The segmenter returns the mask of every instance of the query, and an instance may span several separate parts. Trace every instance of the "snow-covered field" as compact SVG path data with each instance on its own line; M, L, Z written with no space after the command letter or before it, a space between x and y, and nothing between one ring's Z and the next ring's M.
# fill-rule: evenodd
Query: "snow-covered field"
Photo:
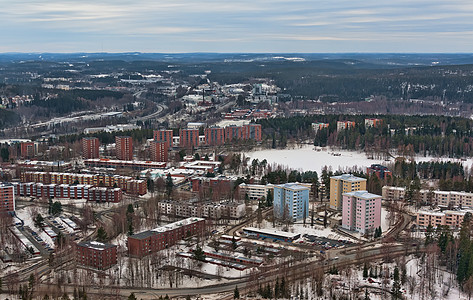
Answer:
M275 149L263 150L246 153L244 154L250 158L250 162L254 159L262 160L266 159L269 164L278 164L287 166L293 169L299 169L305 171L314 170L320 173L324 166L331 167L333 171L342 170L355 167L364 168L372 164L386 164L394 160L386 161L382 159L369 159L366 154L362 152L341 150L333 150L329 148L324 148L320 151L314 151L315 147L311 145L302 145L289 149ZM461 162L465 168L470 168L473 164L473 158L468 158L465 162L458 159L444 158L424 157L418 156L415 161L429 161L433 160L446 161L454 161ZM334 156L333 153L341 154L339 156Z

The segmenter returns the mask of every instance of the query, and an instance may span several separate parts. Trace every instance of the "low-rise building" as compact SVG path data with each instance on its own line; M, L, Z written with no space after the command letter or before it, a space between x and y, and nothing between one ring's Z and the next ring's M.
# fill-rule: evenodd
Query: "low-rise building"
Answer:
M205 219L192 217L150 230L129 236L127 242L129 255L132 257L137 257L141 258L174 245L179 241L187 237L190 237L196 235L203 235L205 231Z
M214 220L218 220L222 218L231 219L239 219L245 216L246 212L246 206L244 202L227 201L215 202L183 202L168 200L158 201L158 205L160 212L166 215L182 217L196 217L209 218Z
M266 185L248 184L243 183L239 185L239 189L242 196L246 198L246 194L250 200L259 200L263 197L267 197L269 191L273 192L274 188L274 185L270 184Z
M435 228L439 226L448 226L451 228L460 228L464 217L466 213L472 213L473 211L469 210L465 210L457 211L449 210L441 212L442 211L428 211L422 210L417 212L416 222L418 226L424 227L428 227L430 225Z
M117 264L117 246L115 245L97 242L95 241L84 241L76 244L76 262L81 265L91 267L95 269L101 270L105 270Z
M294 233L269 229L262 229L251 227L245 227L247 228L243 228L243 232L249 236L253 236L259 238L266 238L275 240L279 240L287 242L292 242L295 240L299 239L301 235L300 233Z
M117 160L102 158L96 159L88 159L84 160L84 164L88 167L109 168L128 168L134 170L141 170L152 169L165 168L167 163L163 160L161 161L150 161L128 160ZM167 158L167 148L166 151L166 156L162 158Z
M392 201L397 201L401 200L401 201L405 199L405 188L401 187L387 186L383 186L382 191L382 198L383 200Z
M115 202L113 203L121 202L123 198L123 194L120 188L111 188L99 187L96 187L89 189L87 200L88 201L100 203L109 202Z
M69 185L83 184L104 187L117 187L126 193L142 195L147 194L147 185L146 180L137 180L127 176L100 174L65 173L53 172L21 172L21 182L25 183L28 182L37 182L45 184L71 184Z
M25 196L41 198L82 199L94 202L120 202L122 199L123 191L119 188L93 187L92 185L72 184L47 184L31 182L23 183L13 182L15 195L20 196Z
M468 192L448 191L431 190L421 189L419 192L419 199L421 202L446 208L449 207L463 207L473 208L473 193ZM406 188L401 187L383 186L383 199L392 201L401 200L405 199Z
M194 192L201 192L205 190L211 190L218 193L222 196L226 195L232 191L232 186L233 180L227 177L222 175L223 176L211 177L201 177L203 176L194 177L190 179L192 190Z

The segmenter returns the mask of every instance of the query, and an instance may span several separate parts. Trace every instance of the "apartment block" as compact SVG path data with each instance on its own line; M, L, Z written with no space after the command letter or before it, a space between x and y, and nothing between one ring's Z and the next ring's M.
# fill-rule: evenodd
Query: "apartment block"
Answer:
M422 201L440 206L441 207L466 207L473 208L473 193L468 192L446 191L440 191L420 190L420 196Z
M365 190L350 192L343 194L342 217L342 228L353 231L359 232L363 234L368 233L373 231L381 225L381 196L369 193Z
M355 127L355 122L349 121L337 121L337 131L347 130Z
M370 176L374 174L380 179L383 180L389 176L392 176L392 172L386 167L379 164L372 164L371 166L367 168L367 172L368 176Z
M25 158L30 159L35 157L36 151L36 146L34 142L21 142L20 149L20 153L22 158Z
M224 128L216 127L209 127L204 130L206 144L211 146L215 146L222 145L225 143L225 130Z
M417 211L416 221L417 225L423 227L427 227L430 225L435 228L439 226L448 226L451 228L460 228L464 217L466 213L473 213L473 211L469 210L464 210L458 211L448 210L443 212L437 211Z
M24 196L40 198L50 198L73 199L86 199L87 201L98 202L121 202L123 191L119 188L93 187L92 185L72 184L73 185L65 184L47 184L31 182L21 183L15 182L11 184L14 186L14 193L18 196Z
M101 203L111 203L109 202L116 203L121 202L123 198L123 193L121 189L119 188L92 187L94 188L90 188L88 192L87 201Z
M142 258L143 257L174 245L182 239L196 235L203 235L205 228L205 219L192 217L150 230L129 236L127 241L129 256Z
M83 158L88 159L95 159L99 158L99 145L100 147L99 139L94 137L84 137L86 138L82 138L82 154Z
M115 160L104 158L99 158L97 159L88 159L84 160L84 164L88 167L111 168L126 168L134 170L159 169L166 168L166 163L164 162L149 161L127 160Z
M188 217L194 217L209 218L214 220L218 220L222 218L231 219L239 219L245 216L246 212L246 205L242 202L232 201L210 202L197 203L197 202L186 203L177 201L166 200L158 202L158 206L161 213L169 216Z
M283 219L287 218L294 222L295 221L301 220L309 216L309 188L295 183L288 183L280 185L274 185L274 194L273 205L274 215L276 218Z
M76 262L81 265L93 268L99 270L105 270L117 264L117 246L115 245L102 243L94 241L84 241L76 244Z
M6 183L0 183L0 214L5 213L10 213L15 211L15 194L14 187L12 184Z
M262 139L262 126L259 124L248 124L243 126L244 132L243 138L249 140L261 141Z
M383 121L382 119L372 118L369 118L365 119L365 128L376 127L381 126Z
M152 161L161 162L167 162L168 160L168 153L169 147L167 143L162 141L152 141L150 144L150 149L151 159Z
M234 125L225 127L225 141L229 141L230 142L236 140L240 140L244 139L244 131L242 126L232 126Z
M115 140L116 144L115 148L116 152L117 159L122 160L133 160L133 145L132 138L129 136L116 136Z
M311 125L314 132L317 134L318 131L324 128L329 128L329 123L312 123Z
M180 139L180 147L185 148L193 148L191 147L197 148L199 145L199 130L197 129L180 129L180 135L179 133Z
M419 191L419 200L422 202L447 208L448 207L464 207L473 208L473 193L467 192L447 191L431 190L427 190L423 189ZM383 199L388 200L403 200L405 197L406 189L403 187L383 186Z
M171 130L154 130L153 135L155 141L161 142L165 142L167 145L168 149L172 147L173 143L173 131Z
M207 190L211 190L216 193L220 193L224 197L232 192L232 185L233 181L229 178L224 176L218 176L216 177L194 177L190 179L192 190L194 192L201 192Z
M387 186L383 186L382 191L382 198L383 200L392 201L397 201L401 200L401 201L405 199L405 192L406 192L405 188L401 187Z
M335 176L331 177L330 182L330 208L338 210L342 210L343 194L355 191L366 190L366 179L354 176L350 174L342 174L344 175Z
M21 172L21 182L37 182L45 184L64 184L77 185L75 184L90 185L104 187L118 187L124 192L132 194L144 195L147 191L147 185L145 180L137 180L127 176L100 174L63 173L53 172Z
M273 191L274 189L274 185L270 184L266 185L248 184L243 183L239 185L239 189L242 196L242 197L246 197L247 194L250 200L259 200L263 197L267 197L269 191Z

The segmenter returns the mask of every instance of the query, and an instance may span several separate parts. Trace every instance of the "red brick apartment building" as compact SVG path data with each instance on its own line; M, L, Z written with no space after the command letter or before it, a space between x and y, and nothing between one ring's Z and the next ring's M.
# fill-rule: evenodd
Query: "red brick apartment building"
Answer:
M167 162L168 160L168 151L169 147L167 143L163 141L152 141L150 144L151 160L157 162Z
M23 158L34 158L35 156L36 149L35 148L35 143L33 142L22 142L20 151L22 159Z
M141 161L135 160L113 160L105 158L98 158L96 159L88 159L84 160L84 164L88 167L111 168L127 168L135 170L144 170L149 169L166 168L166 162Z
M118 188L94 187L91 185L85 185L77 184L73 185L63 184L47 184L31 182L21 183L15 182L11 184L14 186L14 191L15 195L26 196L41 198L52 198L75 199L86 199L87 201L98 202L120 202L123 197L122 189Z
M249 140L262 141L262 128L260 124L248 124L241 126L229 126L225 127L225 141L240 140Z
M133 147L132 138L129 136L116 136L115 143L116 141L116 155L119 160L133 160Z
M110 188L100 187L97 187L89 189L88 194L87 201L102 203L107 202L112 202L116 203L121 202L123 198L123 194L120 188Z
M15 196L14 189L13 185L12 185L8 183L0 183L0 214L4 213L13 212L15 211Z
M153 135L154 140L160 142L165 142L167 145L168 149L172 147L173 141L173 131L171 130L154 130Z
M199 130L197 129L181 129L180 132L180 147L187 148L193 148L191 147L197 148L199 145Z
M105 270L111 267L117 263L117 245L108 244L92 241L86 242L84 241L76 244L76 261L78 264L94 268L100 270Z
M225 143L225 130L224 128L216 127L209 127L211 128L206 128L204 131L206 144L211 146L222 145Z
M82 139L82 154L83 158L90 159L99 158L99 148L100 142L99 144L99 139L94 137L86 137Z
M97 186L108 187L117 187L126 193L142 195L147 194L147 187L146 180L137 180L127 176L99 174L87 174L69 173L47 172L21 172L21 182L39 182L45 184L80 184Z
M141 258L174 245L182 239L190 236L203 234L205 230L205 219L193 217L182 220L161 227L136 234L128 237L128 251L130 257L137 257Z
M262 139L262 128L260 124L249 124L243 126L244 130L244 138L247 139L258 141L261 141Z

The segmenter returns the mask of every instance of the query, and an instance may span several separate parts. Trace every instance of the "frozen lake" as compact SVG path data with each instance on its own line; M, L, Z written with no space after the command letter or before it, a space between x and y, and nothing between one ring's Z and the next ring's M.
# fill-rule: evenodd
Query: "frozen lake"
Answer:
M289 167L292 169L299 169L305 171L317 171L319 174L324 166L331 166L333 171L356 167L361 168L365 171L368 166L378 163L384 165L394 162L393 159L386 161L382 159L369 159L365 153L361 152L341 150L333 150L329 148L319 151L314 151L315 147L311 145L302 145L304 146L291 149L270 149L245 153L245 156L250 157L249 164L254 159L262 160L266 159L269 164L278 164ZM417 157L415 161L429 161L433 160L450 161L460 161L467 168L471 168L473 160L469 158L464 162L457 159L424 157ZM333 153L341 154L339 156L334 156Z

